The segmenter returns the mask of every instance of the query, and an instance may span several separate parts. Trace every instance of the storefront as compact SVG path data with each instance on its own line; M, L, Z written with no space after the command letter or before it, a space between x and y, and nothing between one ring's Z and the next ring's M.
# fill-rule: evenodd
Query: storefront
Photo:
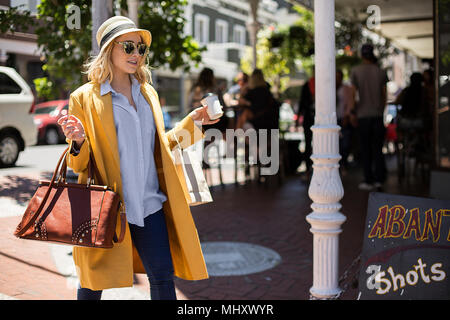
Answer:
M434 39L435 61L436 78L435 79L436 96L435 133L435 161L436 169L441 170L450 170L450 109L449 105L450 95L450 0L434 0Z
M383 37L391 40L393 44L403 51L417 58L410 69L402 75L404 79L408 79L412 72L423 72L427 68L433 68L434 86L431 86L434 91L435 101L429 116L434 118L433 133L433 154L430 158L431 179L430 184L430 197L447 197L450 184L450 112L449 108L450 92L450 0L425 1L421 0L349 0L321 1L296 0L300 4L314 10L315 28L316 101L316 115L313 129L313 152L314 172L309 189L309 197L313 200L312 211L307 218L314 236L314 258L313 285L310 290L312 298L321 299L336 298L341 292L338 282L339 235L342 231L341 226L347 218L341 213L340 201L344 193L338 170L339 155L338 140L339 128L336 124L335 107L335 48L334 43L335 21L339 16L352 16L364 22L367 29ZM432 190L441 190L440 194Z

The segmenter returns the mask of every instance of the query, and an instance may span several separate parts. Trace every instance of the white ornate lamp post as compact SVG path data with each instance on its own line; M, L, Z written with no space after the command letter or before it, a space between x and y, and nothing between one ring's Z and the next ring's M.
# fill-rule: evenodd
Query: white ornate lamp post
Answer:
M344 192L339 173L339 132L340 128L336 123L335 55L334 16L334 0L315 0L314 5L315 37L315 107L316 111L315 118L315 123L312 127L313 135L313 153L311 158L313 162L313 174L309 189L309 195L313 202L311 206L313 212L308 215L306 219L311 225L310 230L313 234L313 285L310 290L311 298L316 299L332 299L338 296L341 291L338 285L338 258L339 252L338 247L341 225L347 218L340 212L341 206L339 202L343 196Z

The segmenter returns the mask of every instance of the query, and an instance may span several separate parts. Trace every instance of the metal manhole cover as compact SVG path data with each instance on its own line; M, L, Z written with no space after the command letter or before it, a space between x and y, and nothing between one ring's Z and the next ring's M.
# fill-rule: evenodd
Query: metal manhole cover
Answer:
M220 276L245 275L260 272L272 268L276 265L281 262L281 258L279 254L272 250L261 246L247 243L237 242L206 242L201 244L207 267L210 276Z

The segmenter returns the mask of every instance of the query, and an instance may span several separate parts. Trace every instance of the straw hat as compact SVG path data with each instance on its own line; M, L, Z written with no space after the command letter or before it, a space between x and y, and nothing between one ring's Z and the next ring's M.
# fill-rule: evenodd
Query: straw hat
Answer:
M96 37L97 43L101 51L108 46L109 43L119 36L128 33L133 32L137 32L140 34L143 41L147 46L150 46L152 39L151 33L147 30L137 28L134 22L130 19L126 17L122 16L115 16L106 20L99 28L97 32Z

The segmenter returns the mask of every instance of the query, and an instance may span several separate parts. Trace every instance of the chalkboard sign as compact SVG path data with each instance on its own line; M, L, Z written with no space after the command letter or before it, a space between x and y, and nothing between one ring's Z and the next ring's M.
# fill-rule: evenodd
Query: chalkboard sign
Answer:
M427 299L450 299L450 201L396 195L381 193L370 193L369 198L359 280L359 290L358 299L400 299L404 300Z

